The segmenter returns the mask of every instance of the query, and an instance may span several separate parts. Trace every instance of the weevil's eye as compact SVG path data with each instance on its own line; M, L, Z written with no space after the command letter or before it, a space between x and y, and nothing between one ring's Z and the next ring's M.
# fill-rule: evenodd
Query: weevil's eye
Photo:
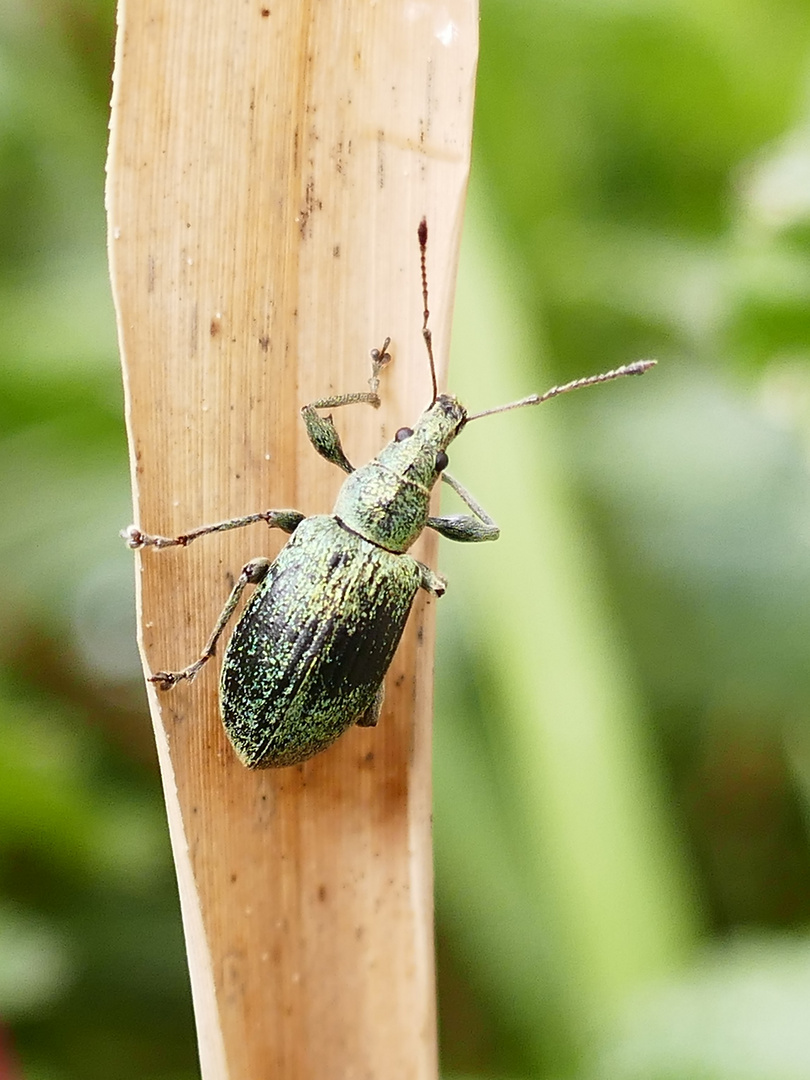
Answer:
M442 449L437 453L435 466L437 472L442 472L447 468L449 461L447 454Z
M395 435L395 441L401 442L409 438L413 435L413 430L407 427L403 427L398 430Z

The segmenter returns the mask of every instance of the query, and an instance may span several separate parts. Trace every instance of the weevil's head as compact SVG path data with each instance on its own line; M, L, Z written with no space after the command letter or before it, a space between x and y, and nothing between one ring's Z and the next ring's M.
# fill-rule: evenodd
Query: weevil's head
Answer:
M430 491L448 464L446 449L466 423L466 411L454 397L439 395L421 416L413 429L402 428L376 458L347 476L338 496L334 511L337 518L352 531L381 547L393 552L405 552L419 535L428 521Z
M467 423L467 411L456 398L449 395L439 395L419 418L414 428L400 428L393 439L379 454L377 460L397 475L429 491L448 464L447 448Z

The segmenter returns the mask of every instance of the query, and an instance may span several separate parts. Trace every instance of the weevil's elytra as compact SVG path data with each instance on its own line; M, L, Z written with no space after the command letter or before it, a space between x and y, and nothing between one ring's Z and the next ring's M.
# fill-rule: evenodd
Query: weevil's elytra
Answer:
M295 509L268 510L198 528L175 538L146 534L133 525L122 534L131 548L184 546L201 536L263 521L292 535L273 562L260 556L246 564L199 659L179 672L158 672L149 679L165 691L184 679L192 680L213 653L248 584L257 586L233 632L223 658L219 692L223 724L239 758L249 768L278 767L299 763L327 748L352 725L376 726L383 700L383 683L419 587L438 597L445 591L445 580L407 553L426 526L455 541L478 542L498 539L499 528L463 486L448 474L448 447L470 421L499 412L540 403L571 390L645 372L656 362L640 361L470 416L456 397L438 392L430 329L426 273L427 225L423 218L418 230L424 307L422 331L428 355L433 391L431 403L412 427L401 427L374 460L356 470L346 457L331 415L321 416L319 410L364 402L378 408L379 373L391 358L387 351L390 339L372 353L372 374L367 392L324 398L303 407L302 415L310 440L319 454L348 473L331 514L306 518ZM471 513L429 517L429 495L440 478L456 491Z
M329 746L353 722L376 723L379 710L377 696L422 578L418 563L375 546L344 527L332 516L317 516L302 522L259 584L234 631L223 661L221 684L223 719L239 756L248 766L293 764Z

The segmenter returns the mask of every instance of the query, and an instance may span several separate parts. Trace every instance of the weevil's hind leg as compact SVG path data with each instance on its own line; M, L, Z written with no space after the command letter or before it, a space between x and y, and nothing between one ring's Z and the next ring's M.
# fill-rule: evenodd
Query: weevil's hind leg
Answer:
M500 530L495 522L460 483L445 472L441 477L460 497L473 512L473 516L462 514L428 518L427 525L442 535L452 540L463 542L480 542L498 539Z
M186 546L198 537L209 534L243 527L259 521L265 521L270 528L279 528L291 535L305 516L296 510L284 509L282 510L270 510L199 527L179 536L172 538L144 533L136 525L131 525L120 534L131 549L138 549L148 547L162 548L172 546Z
M372 370L368 392L349 394L323 398L304 406L301 411L310 441L318 453L328 461L349 473L354 471L343 450L341 441L331 416L321 417L316 410L330 408L359 403L366 403L377 409L381 403L377 392L379 387L379 372L392 360L387 350L391 338L386 338L382 348L371 350Z
M193 680L204 665L215 653L217 643L234 612L243 591L250 584L259 584L267 574L272 561L266 558L257 558L246 564L243 568L239 578L233 588L214 629L200 657L191 665L179 672L167 672L159 671L150 677L149 681L158 685L161 690L168 690L181 680Z
M384 685L382 682L379 687L372 703L360 717L356 720L356 725L362 727L376 727L380 716L385 694Z

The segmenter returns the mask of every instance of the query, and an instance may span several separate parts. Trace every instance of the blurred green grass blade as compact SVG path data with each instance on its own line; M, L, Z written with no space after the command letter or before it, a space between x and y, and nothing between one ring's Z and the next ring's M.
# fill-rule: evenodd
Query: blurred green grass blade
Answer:
M810 1027L807 1023L807 1004L810 993L810 942L804 935L739 935L704 951L691 969L661 983L633 1001L592 1071L586 1073L590 1080L803 1080L810 1075Z
M35 1012L44 1005L64 994L75 977L75 964L66 935L45 918L35 915L21 906L2 902L0 907L0 1011L5 1021L15 1020Z
M560 1063L559 1059L569 1060L573 1036L555 1005L560 991L556 949L549 937L549 920L539 897L526 890L521 870L504 840L498 795L492 789L493 778L479 747L470 739L469 718L453 692L452 672L459 669L451 660L446 637L437 679L437 721L434 732L434 841L436 861L436 898L439 933L459 958L491 1025L506 1033L509 1043L517 1042L528 1060Z
M692 891L674 823L666 817L657 774L644 731L644 716L591 551L559 474L556 431L563 402L475 422L451 450L451 468L502 526L502 537L496 545L443 545L441 566L465 602L465 636L481 643L481 661L493 683L498 710L487 717L488 732L510 819L507 826L530 890L548 901L552 926L539 930L555 937L572 998L587 1025L609 1023L621 999L641 983L665 971L689 953L697 927ZM474 412L542 389L525 360L535 346L522 324L515 289L492 236L485 233L482 208L472 206L465 235L457 300L451 387ZM589 393L637 393L641 384L631 381ZM600 369L599 357L583 357L583 375Z

